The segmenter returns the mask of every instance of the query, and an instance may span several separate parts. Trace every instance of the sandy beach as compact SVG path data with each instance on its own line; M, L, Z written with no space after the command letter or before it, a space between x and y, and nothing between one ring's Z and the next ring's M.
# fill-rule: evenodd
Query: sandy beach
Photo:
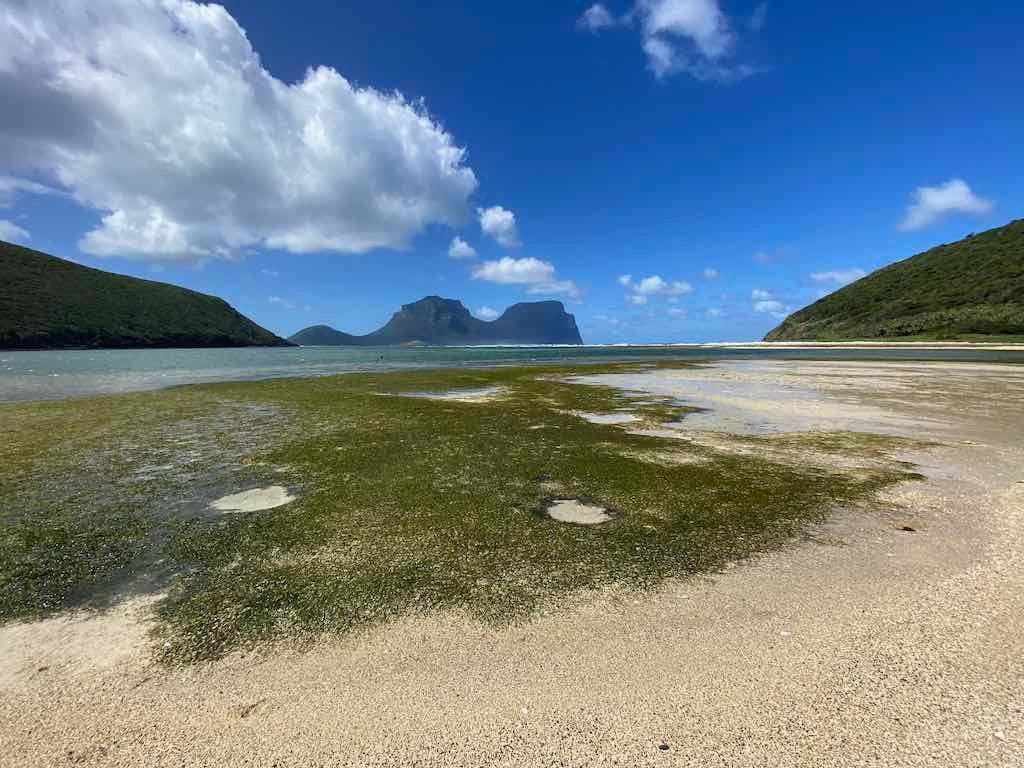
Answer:
M578 595L570 605L500 629L450 611L407 617L300 650L284 646L200 664L166 667L153 661L148 633L153 598L125 601L103 614L83 614L0 626L0 764L14 766L90 765L101 766L429 766L1018 766L1024 747L1024 368L997 364L770 361L726 362L687 368L599 375L581 380L684 401L703 410L658 433L718 450L746 450L733 436L843 430L903 436L936 444L904 455L928 479L887 489L882 505L837 509L805 539L706 576L671 580L650 594L608 587ZM793 460L834 467L839 457L802 450ZM645 430L623 417L615 429Z

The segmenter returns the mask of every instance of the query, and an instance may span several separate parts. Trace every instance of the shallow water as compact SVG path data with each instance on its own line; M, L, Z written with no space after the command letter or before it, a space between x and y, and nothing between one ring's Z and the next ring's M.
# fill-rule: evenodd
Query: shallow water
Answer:
M1024 353L978 349L949 350L905 349L730 349L693 347L550 346L544 347L457 347L423 348L312 347L294 348L0 351L0 402L62 398L150 390L192 383L265 379L279 377L311 377L347 372L399 370L425 368L629 360L753 358L906 360L910 359L1009 362L1024 363Z

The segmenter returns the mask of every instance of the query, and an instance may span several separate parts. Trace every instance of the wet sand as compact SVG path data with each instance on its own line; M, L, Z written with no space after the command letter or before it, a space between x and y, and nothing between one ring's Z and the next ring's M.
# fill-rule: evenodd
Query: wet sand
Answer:
M284 650L171 670L152 665L145 651L146 604L125 605L103 616L56 619L0 629L0 765L305 765L952 766L1018 766L1024 743L1024 368L1003 365L760 361L723 363L689 370L595 377L595 382L680 398L709 409L672 430L678 438L727 444L729 434L782 434L795 429L852 429L933 440L941 446L909 456L929 479L890 490L881 509L841 509L807 541L735 566L713 577L676 581L649 595L610 589L582 597L574 608L498 631L449 614L408 619L302 651Z

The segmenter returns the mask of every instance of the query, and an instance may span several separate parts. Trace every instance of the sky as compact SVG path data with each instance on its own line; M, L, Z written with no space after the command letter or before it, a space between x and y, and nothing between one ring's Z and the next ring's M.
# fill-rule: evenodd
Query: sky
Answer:
M883 265L1020 217L1024 208L1024 60L1019 43L1024 4L1007 2L824 3L795 0L696 0L464 2L248 0L215 5L178 0L0 0L0 237L88 265L220 295L253 320L285 336L319 322L356 334L380 327L399 306L432 293L458 299L485 320L519 301L563 300L589 343L728 341L758 339L790 312Z

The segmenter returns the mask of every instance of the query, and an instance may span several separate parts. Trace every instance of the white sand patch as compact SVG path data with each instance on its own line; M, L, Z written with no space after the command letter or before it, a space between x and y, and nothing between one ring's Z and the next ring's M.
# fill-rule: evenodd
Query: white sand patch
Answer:
M279 507L296 500L284 487L275 485L262 488L256 488L222 497L211 504L211 508L217 511L228 513L239 513L260 511Z
M150 607L163 596L152 595L130 599L103 613L79 612L37 621L11 623L0 628L0 690L38 676L93 670L109 670L124 662L140 659L146 650Z
M547 508L547 514L553 519L561 522L582 525L594 525L604 523L613 519L612 515L603 507L585 504L575 499L556 499Z
M573 415L577 416L584 419L589 422L599 424L624 424L639 421L638 417L631 413L625 412L619 412L602 414L574 411Z
M942 413L924 415L919 407L907 416L891 406L901 397L919 404L922 385L941 384L942 377L978 376L978 366L959 364L884 363L837 361L724 361L713 365L681 369L660 369L640 373L579 376L570 379L578 383L615 386L626 391L644 392L705 409L702 413L688 414L679 426L685 431L706 430L747 435L770 434L795 431L835 431L842 430L912 435L926 421L929 428L942 429L945 421ZM866 387L884 391L888 403L867 402L863 394ZM1007 373L1006 367L991 366L994 373Z
M402 396L436 400L475 403L487 402L499 398L504 392L504 388L495 386L469 389L461 389L438 392L422 392L402 393Z

